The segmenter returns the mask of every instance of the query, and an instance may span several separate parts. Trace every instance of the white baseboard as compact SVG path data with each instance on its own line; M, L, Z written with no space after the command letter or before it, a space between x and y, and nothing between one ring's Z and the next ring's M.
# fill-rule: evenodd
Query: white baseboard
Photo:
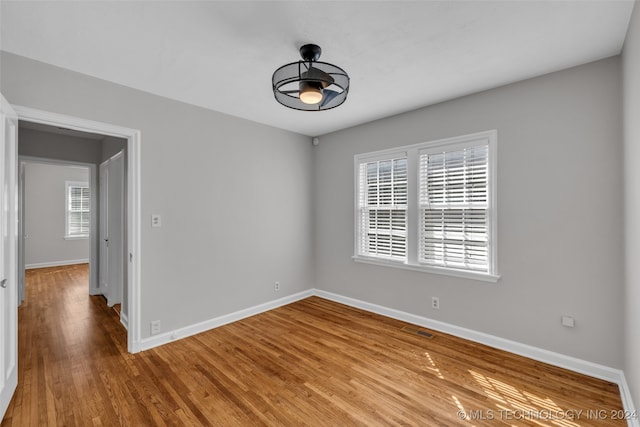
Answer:
M183 338L190 336L234 322L258 314L307 298L313 295L313 290L308 290L288 296L231 313L192 325L167 332L147 338L141 340L139 350L143 351Z
M313 295L360 309L417 325L452 335L542 362L614 383L618 385L625 413L635 414L635 406L632 401L629 388L622 370L613 368L517 342L439 321L370 303L321 290L313 289ZM628 419L628 427L640 427L640 423L637 417Z
M333 301L388 317L414 324L475 342L530 358L608 381L615 382L619 379L619 370L535 347L495 336L431 319L359 300L320 290L315 290L315 295Z
M632 399L630 390L626 381L625 375L622 371L620 380L618 384L620 390L621 398L625 412L625 414L635 414L634 418L628 418L628 427L640 427L640 420L637 413L636 408Z
M635 406L632 400L629 388L622 370L613 368L506 339L439 321L397 310L317 289L311 289L278 299L182 328L157 335L141 340L139 350L143 351L183 338L190 336L292 303L312 296L316 296L356 308L452 335L542 362L614 383L619 386L624 410L628 413L635 414ZM638 417L628 419L628 427L640 427Z
M126 330L128 330L128 318L126 314L125 313L121 311L120 316L120 321Z
M34 263L25 265L25 269L32 269L52 267L72 265L79 264L85 264L89 263L89 259L80 259L76 260L72 260L56 261L41 263Z

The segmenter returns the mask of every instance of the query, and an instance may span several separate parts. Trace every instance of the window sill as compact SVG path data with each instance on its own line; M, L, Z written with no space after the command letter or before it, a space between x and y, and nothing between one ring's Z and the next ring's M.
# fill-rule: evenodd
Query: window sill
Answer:
M352 259L356 262L381 266L390 267L427 273L437 274L468 279L495 283L500 279L499 275L480 273L475 272L435 267L419 265L413 265L400 261L390 260L359 256L353 256Z
M67 240L85 240L89 239L89 236L87 235L84 235L80 236L64 236L64 239Z

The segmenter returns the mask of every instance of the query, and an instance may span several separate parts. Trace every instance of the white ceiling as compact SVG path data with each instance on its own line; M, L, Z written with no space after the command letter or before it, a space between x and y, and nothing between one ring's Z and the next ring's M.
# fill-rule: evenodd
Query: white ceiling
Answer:
M1 49L134 88L310 136L315 136L512 82L619 54L622 48L633 5L633 0L461 1L113 1L42 2L1 0ZM351 76L351 88L346 103L335 109L322 112L305 112L288 109L274 101L270 79L276 67L299 59L298 47L307 43L319 44L323 50L321 60L343 67Z

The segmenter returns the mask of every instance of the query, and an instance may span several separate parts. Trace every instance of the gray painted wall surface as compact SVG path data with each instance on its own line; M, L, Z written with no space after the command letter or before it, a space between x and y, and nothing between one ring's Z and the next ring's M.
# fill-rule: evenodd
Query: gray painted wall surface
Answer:
M149 321L160 319L163 331L177 329L313 287L312 194L312 146L306 137L167 99L14 55L1 52L1 91L9 103L89 119L141 130L142 278L142 337L149 337ZM162 228L151 228L151 213L162 215ZM281 292L274 292L274 281L281 281Z
M25 168L25 231L28 236L25 240L25 263L27 267L31 266L36 267L40 264L63 264L70 261L83 260L88 263L89 255L89 239L65 240L65 181L89 182L88 168L69 167L57 165L37 163L26 163Z
M316 286L321 289L617 368L623 366L623 208L620 58L616 57L480 93L320 137L320 145L315 147L316 237ZM353 156L357 154L492 129L498 130L498 214L499 268L502 278L496 284L353 262L354 205ZM560 320L563 314L574 316L576 328L562 327ZM437 311L430 308L431 296L439 296L441 309Z
M124 149L126 153L127 142L125 139L107 136L102 140L101 144L100 163L104 162Z
M19 128L19 155L38 157L58 160L98 164L100 163L101 149L101 141L66 135L55 134L31 129ZM6 77L3 75L3 82Z
M625 300L626 304L625 359L625 375L636 404L640 404L640 311L637 306L640 301L640 235L640 168L637 163L640 158L640 5L636 0L623 52L624 123L625 214L626 276L626 291Z

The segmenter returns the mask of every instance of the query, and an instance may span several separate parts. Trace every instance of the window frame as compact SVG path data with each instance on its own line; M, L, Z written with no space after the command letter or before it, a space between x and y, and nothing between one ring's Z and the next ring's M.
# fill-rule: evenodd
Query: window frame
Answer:
M86 234L70 234L70 219L71 215L70 204L71 200L70 189L73 188L86 188L89 192L89 207L87 211L89 218L89 225L91 220L90 218L91 214L91 194L90 187L88 182L78 181L65 181L65 233L64 240L71 240L88 239L90 231L90 224L89 226L89 230L87 230Z
M389 204L390 218L390 223L391 227L389 231L390 239L390 246L393 246L392 242L394 234L395 236L405 233L405 241L406 243L406 233L408 233L408 206L406 202L404 205ZM361 162L357 165L356 177L357 194L359 195L360 182L359 179L362 175L360 168L361 165L367 164L375 162L388 161L392 162L392 170L391 175L393 176L393 162L400 160L408 160L405 152L396 152L396 155L391 157L379 156L367 157L365 161ZM407 224L404 233L394 233L392 225L392 212L394 206L406 206L402 209L394 209L406 212L405 213L405 221ZM361 219L361 207L358 199L356 201L356 227L359 227ZM377 259L397 261L398 259L391 254L389 255L379 255L373 257ZM358 253L361 246L362 238L358 239L360 236L356 234L356 243L355 252ZM407 199L409 189L408 164L407 167L407 195ZM379 211L384 209L378 204ZM409 250L405 243L405 251ZM392 188L393 177L392 179L390 185ZM376 208L372 208L372 210L376 210Z
M354 246L352 259L356 262L378 265L449 276L466 278L489 282L497 282L500 277L498 273L497 184L497 130L491 130L476 133L426 142L367 153L354 155ZM420 218L419 191L420 155L434 150L453 151L480 145L488 145L488 173L487 190L488 240L487 244L488 272L484 272L423 264L419 262ZM394 259L363 254L359 252L360 230L359 214L360 184L360 165L368 162L392 159L404 155L407 159L407 218L406 243L407 255L405 260Z

